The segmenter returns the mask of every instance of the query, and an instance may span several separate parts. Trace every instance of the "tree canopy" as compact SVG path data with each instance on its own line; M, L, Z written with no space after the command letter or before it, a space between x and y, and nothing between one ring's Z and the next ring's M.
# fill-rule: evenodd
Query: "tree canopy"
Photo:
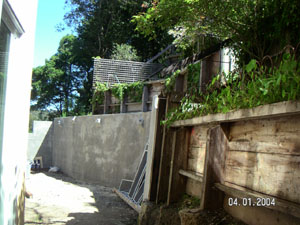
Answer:
M135 31L135 24L131 23L132 16L137 14L141 11L146 10L143 6L144 1L140 0L92 0L65 0L65 4L71 9L66 14L64 18L66 25L71 27L76 35L68 35L61 40L60 45L56 54L46 61L44 66L38 67L33 70L32 93L32 109L44 110L49 109L55 109L58 115L77 115L86 114L92 111L91 103L92 93L93 58L99 56L102 58L121 58L129 60L146 60L157 54L157 53L172 42L172 38L166 31L158 32L157 38L150 40L142 35Z
M147 12L142 12L134 17L138 30L143 34L150 37L154 37L158 34L154 32L157 27L164 30L167 30L174 35L179 46L185 48L194 44L199 40L202 44L205 37L221 40L230 38L236 50L235 54L243 60L247 60L250 58L261 59L268 54L273 54L281 48L288 44L297 45L300 40L298 32L300 19L299 10L300 4L299 0L228 0L154 0L148 7Z
M37 109L41 110L46 109L55 109L58 115L62 115L64 112L67 116L70 111L74 109L76 99L79 95L79 91L82 85L82 75L75 64L76 51L75 47L76 38L72 35L67 35L61 39L57 53L48 60L46 60L45 65L34 68L32 79L32 94L31 98L33 102L33 109Z

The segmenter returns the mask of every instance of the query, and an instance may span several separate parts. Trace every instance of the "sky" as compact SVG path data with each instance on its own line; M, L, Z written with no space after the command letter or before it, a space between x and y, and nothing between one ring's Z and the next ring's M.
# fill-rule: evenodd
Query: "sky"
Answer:
M36 32L35 40L34 61L34 67L44 65L45 59L49 59L53 55L55 54L59 45L59 41L64 35L73 33L68 29L62 32L58 32L56 29L56 26L61 23L63 23L63 17L67 9L64 9L64 0L39 0L38 7L37 17Z

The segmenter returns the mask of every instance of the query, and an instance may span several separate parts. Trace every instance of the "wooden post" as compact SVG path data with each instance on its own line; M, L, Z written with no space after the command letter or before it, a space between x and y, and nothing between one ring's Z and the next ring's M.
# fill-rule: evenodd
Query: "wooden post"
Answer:
M142 112L147 112L148 110L148 106L147 102L149 97L149 89L147 85L144 85L143 89L142 102Z
M156 131L154 156L153 166L152 175L152 180L150 192L150 201L155 201L157 197L156 198L158 186L159 170L160 162L161 158L161 154L163 137L164 126L160 124L161 120L163 120L165 115L166 105L166 99L159 99L158 106L158 115L156 123L157 123L156 127Z
M126 113L127 111L127 106L126 105L128 98L127 94L124 94L122 101L120 103L120 113Z
M207 63L205 59L204 58L201 62L200 77L199 81L200 91L202 92L206 90L204 90L205 86L205 78L207 75Z
M184 77L186 77L182 75L178 75L176 79L175 88L175 92L183 92L184 90Z
M156 199L158 185L159 169L161 157L161 149L163 137L163 126L159 122L164 118L165 114L165 110L166 100L164 99L159 99L156 95L153 99L152 116L156 118L150 121L156 124L151 125L150 130L151 134L149 140L149 152L147 160L147 188L146 187L147 193L147 200L151 201L155 201Z
M150 122L149 135L149 145L147 158L146 171L145 182L143 200L146 200L151 201L152 195L151 197L151 193L153 174L153 165L155 158L155 144L157 127L158 113L158 105L159 99L157 95L156 94L153 98L152 103L151 118Z
M157 189L156 202L157 204L161 202L167 202L168 193L169 187L169 181L171 164L172 152L172 146L174 139L175 141L174 135L175 131L171 129L170 130L165 127L167 126L164 126L164 131L162 145L160 162L159 169L158 185Z
M201 201L201 209L217 209L223 207L224 193L214 188L215 183L224 184L225 174L225 155L228 148L228 141L226 136L221 126L216 127L212 128L208 131L208 138L206 147L206 151L204 172L203 187L203 191Z
M168 205L172 203L176 202L180 200L184 194L186 190L186 182L187 178L184 176L180 175L179 171L182 169L185 170L187 169L188 161L188 151L191 132L191 128L182 128L177 131L173 134L172 151L171 164L169 182L169 187L167 203Z
M104 94L105 98L104 99L104 114L108 114L109 112L109 107L111 103L111 93L110 91L106 91Z

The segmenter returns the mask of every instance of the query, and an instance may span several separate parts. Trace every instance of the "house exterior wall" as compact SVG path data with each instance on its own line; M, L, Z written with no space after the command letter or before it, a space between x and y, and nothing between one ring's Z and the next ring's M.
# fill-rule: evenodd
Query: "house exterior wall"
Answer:
M26 163L26 154L27 146L29 114L31 82L31 76L33 64L33 55L36 17L38 0L25 1L21 0L9 0L10 5L25 31L25 32L19 39L11 35L8 66L5 104L4 115L3 132L2 152L1 153L2 157L0 173L1 179L0 218L0 224L6 225L9 224L23 224L24 220L24 175ZM1 0L1 6L4 1Z

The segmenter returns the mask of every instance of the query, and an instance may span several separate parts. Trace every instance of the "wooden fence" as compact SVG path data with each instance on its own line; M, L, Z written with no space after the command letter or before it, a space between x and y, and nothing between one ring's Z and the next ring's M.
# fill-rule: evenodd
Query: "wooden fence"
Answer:
M161 126L157 128L157 134L154 140L155 146L151 166L147 172L152 176L146 187L145 199L158 203L164 203L171 204L179 201L185 193L201 198L201 209L214 209L223 208L229 213L248 224L299 224L300 218L300 113L300 102L283 102L258 107L251 109L240 110L223 114L216 114L175 122L169 129ZM168 99L168 104L173 104L172 99Z

